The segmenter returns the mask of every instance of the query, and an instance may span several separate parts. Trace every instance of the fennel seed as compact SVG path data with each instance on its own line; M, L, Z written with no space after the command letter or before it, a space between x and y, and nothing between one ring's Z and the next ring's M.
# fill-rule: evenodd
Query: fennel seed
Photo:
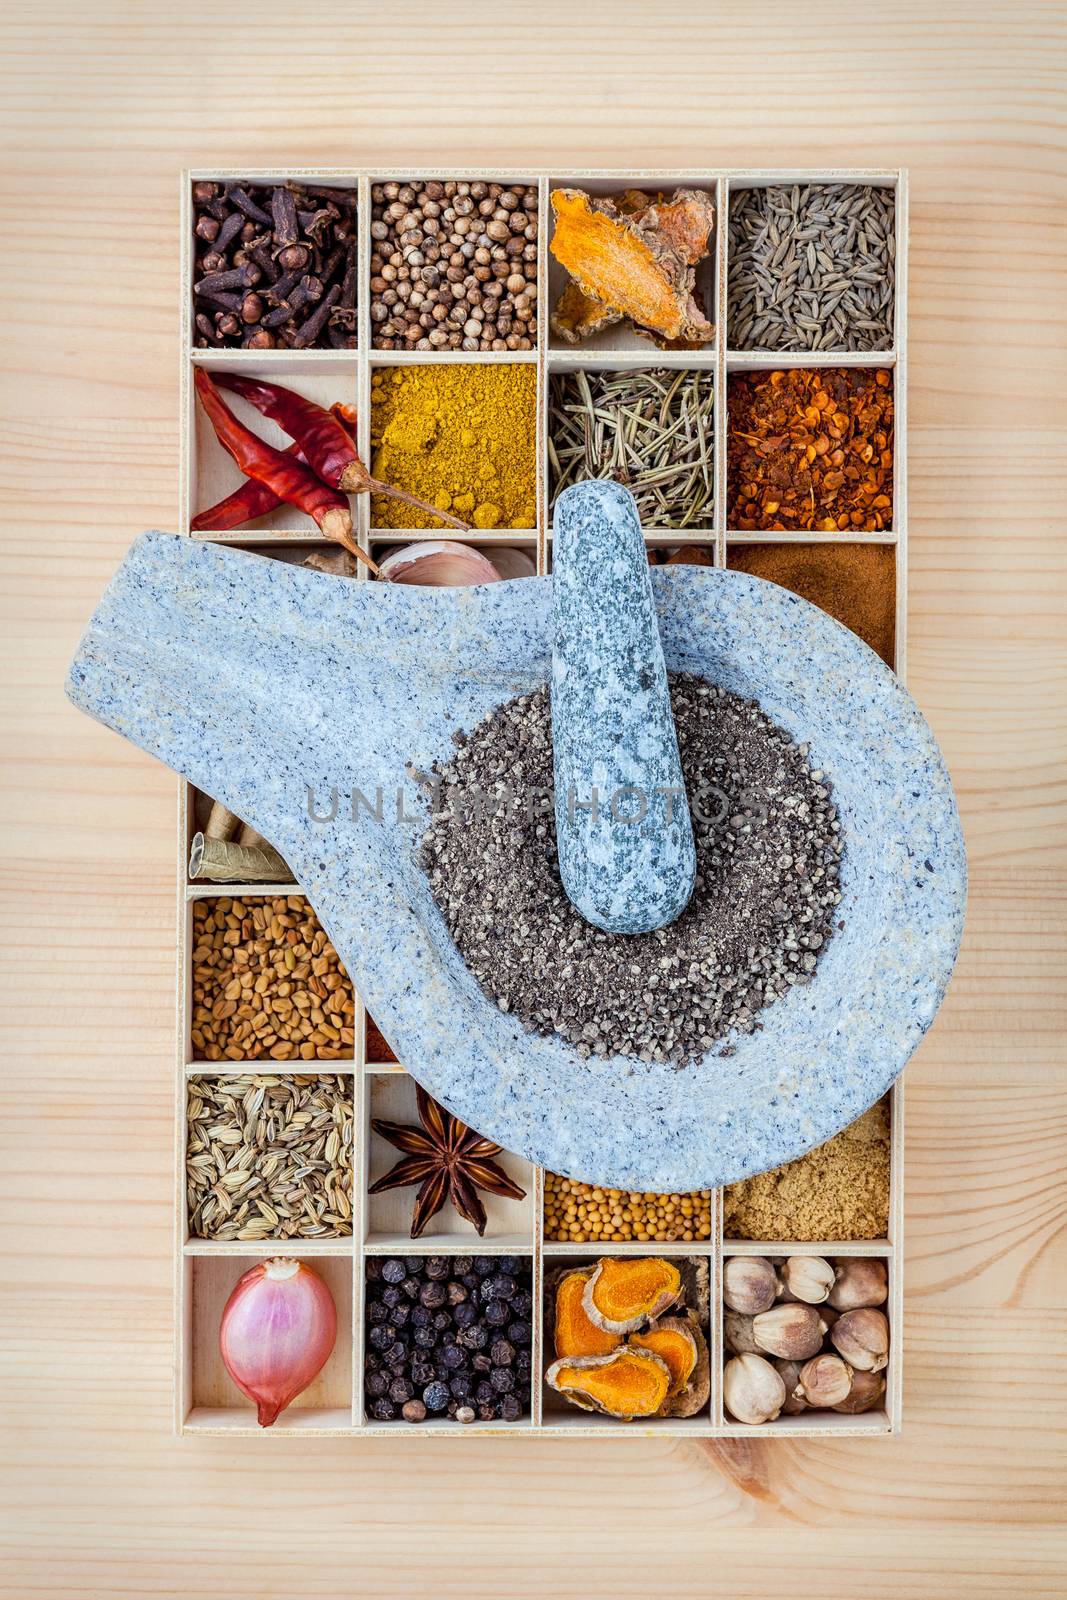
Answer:
M186 1175L190 1235L222 1241L339 1237L351 1234L353 1167L353 1105L351 1080L339 1075L244 1074L227 1077L201 1076L188 1085Z

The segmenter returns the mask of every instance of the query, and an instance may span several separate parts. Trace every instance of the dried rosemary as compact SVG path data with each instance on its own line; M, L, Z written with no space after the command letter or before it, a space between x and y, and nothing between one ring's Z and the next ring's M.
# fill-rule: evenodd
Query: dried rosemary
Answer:
M583 478L612 478L628 486L635 498L641 522L646 529L696 527L710 523L713 498L713 429L714 383L712 373L703 370L658 368L634 372L601 372L582 370L553 376L550 381L548 442L551 507L562 490Z

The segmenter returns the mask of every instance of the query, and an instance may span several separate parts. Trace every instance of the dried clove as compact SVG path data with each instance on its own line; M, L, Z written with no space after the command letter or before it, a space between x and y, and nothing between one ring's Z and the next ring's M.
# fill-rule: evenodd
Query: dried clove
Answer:
M207 323L194 316L193 338L197 348L354 348L356 344L357 240L355 192L294 183L274 185L227 183L198 180L192 185L194 250L193 291L195 312L207 314ZM225 314L231 321L209 320L217 311Z

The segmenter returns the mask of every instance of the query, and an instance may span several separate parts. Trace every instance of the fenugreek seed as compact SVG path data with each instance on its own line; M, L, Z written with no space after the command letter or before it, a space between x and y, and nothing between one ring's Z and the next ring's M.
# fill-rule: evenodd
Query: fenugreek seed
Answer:
M220 898L194 905L194 941L197 954L194 970L191 1034L197 1058L215 1060L292 1059L299 1044L312 1040L313 1050L303 1058L337 1059L353 1041L346 1039L338 1022L326 1023L334 1032L312 1037L327 1015L323 1008L316 1019L301 1020L313 1009L313 1000L304 992L292 993L303 969L319 998L329 997L329 1014L339 1017L354 1014L355 1002L350 983L333 948L303 897L246 906ZM313 959L319 975L309 976Z

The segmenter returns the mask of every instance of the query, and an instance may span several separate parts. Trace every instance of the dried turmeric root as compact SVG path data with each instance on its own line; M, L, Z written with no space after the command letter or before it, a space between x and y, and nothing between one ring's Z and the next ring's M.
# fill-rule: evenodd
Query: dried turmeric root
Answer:
M702 345L714 338L714 330L694 298L694 262L703 258L714 217L711 202L697 191L677 191L669 202L651 202L644 209L625 213L610 199L593 200L579 190L555 189L551 196L556 222L550 248L586 300L632 320L636 327L668 340ZM558 306L561 321L598 325L594 307Z

